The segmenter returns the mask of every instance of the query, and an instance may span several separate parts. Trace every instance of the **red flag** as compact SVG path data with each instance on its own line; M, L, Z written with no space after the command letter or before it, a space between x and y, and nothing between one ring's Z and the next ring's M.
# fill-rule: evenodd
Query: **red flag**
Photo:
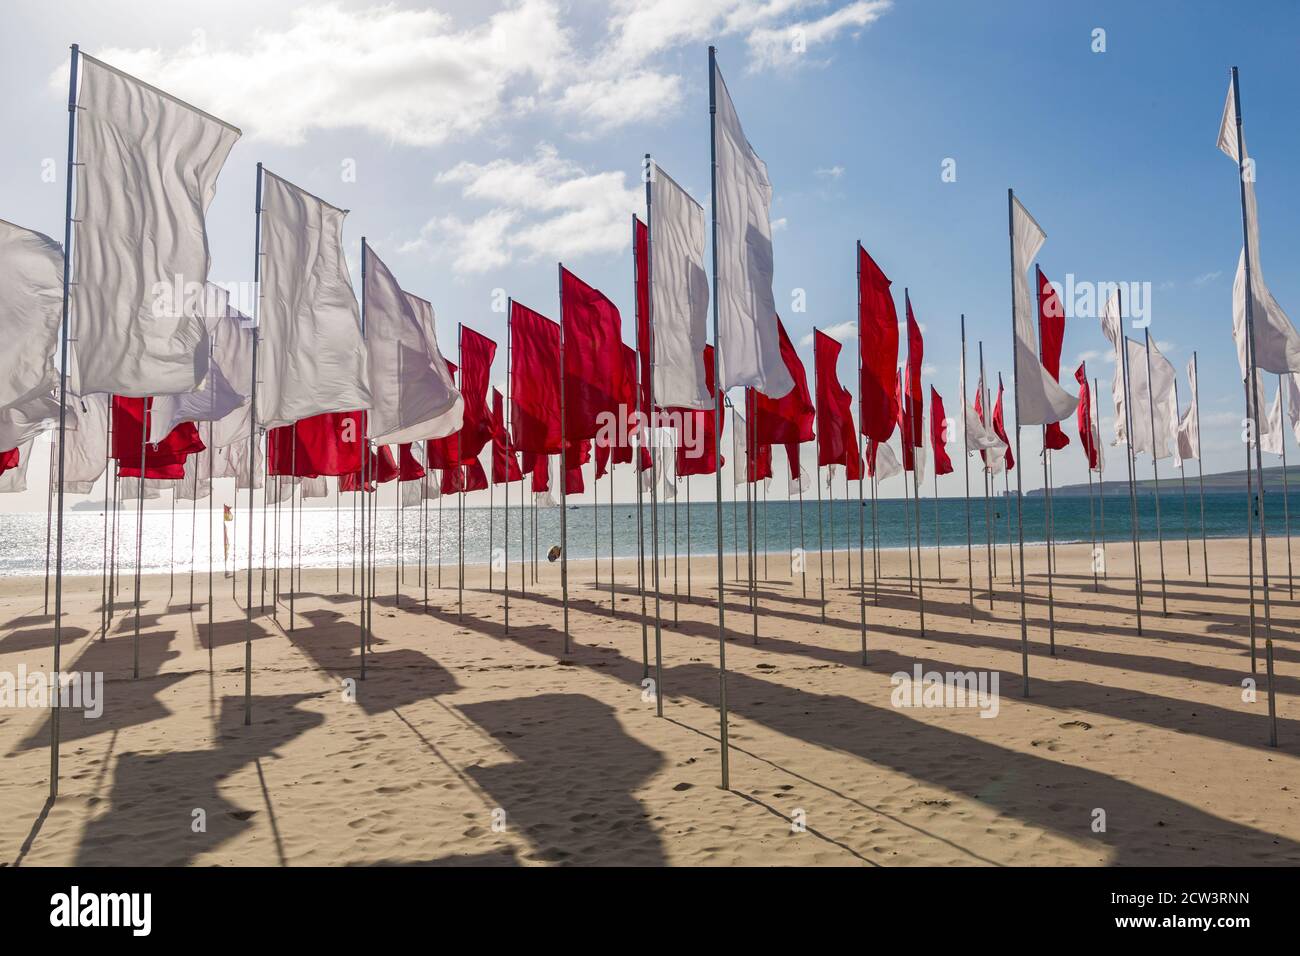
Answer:
M492 437L493 430L491 413L487 403L487 393L491 368L497 347L494 341L466 326L460 326L460 389L464 402L464 416L459 438L459 452L461 461L467 463L476 459Z
M782 397L774 399L756 391L752 428L759 444L780 444L810 441L814 438L813 429L816 412L808 386L806 372L778 316L777 323L780 352L785 365L795 383L795 387Z
M923 395L921 382L924 347L922 335L913 313L908 294L905 290L908 347L905 398L907 410L907 416L911 421L911 443L917 447L921 446L924 438L923 423Z
M545 492L549 490L549 460L547 456L526 452L525 457L529 464L532 477L531 490L535 493Z
M399 451L398 458L398 481L403 482L423 479L426 474L426 470L413 455L411 451L412 443L403 443L398 446Z
M465 477L465 492L484 490L488 488L487 476L481 463L477 458L464 465Z
M910 430L908 421L907 406L903 394L903 374L901 369L897 372L896 385L896 393L902 464L905 472L914 471L914 445L907 439Z
M858 329L861 357L859 425L862 433L877 442L887 441L894 429L899 413L896 401L895 379L898 360L899 331L895 305L890 292L890 281L859 243L858 248L858 282L859 288Z
M493 398L492 484L505 484L522 480L522 475L516 455L507 446L508 437L503 416L504 398L496 387L492 388Z
M603 411L617 414L619 402L631 395L624 392L624 365L622 357L621 320L618 310L608 298L561 266L561 284L565 437L568 442L595 437L599 429L599 417Z
M1004 458L1006 465L1007 471L1013 470L1015 466L1015 459L1011 449L1011 445L1007 437L1003 417L1003 385L999 374L999 386L993 414L993 427L995 435L1005 443L1007 447Z
M17 467L20 463L20 449L16 447L12 449L4 451L0 451L0 475L3 475L6 471Z
M119 461L119 474L124 477L141 477L141 442L148 429L153 399L113 397L111 410L112 420L112 441L111 456ZM183 478L185 459L190 455L206 449L193 422L182 422L166 435L162 442L145 446L144 478L169 480Z
M940 395L932 386L930 390L931 409L930 413L931 435L931 444L934 457L935 472L936 476L946 475L953 471L953 467L945 446L947 423L945 409Z
M862 463L852 417L852 395L838 382L838 362L842 349L841 343L819 330L814 331L814 358L817 393L816 412L817 466L836 464L847 466L849 480L857 480L862 475Z
M682 416L684 428L686 416L690 416L692 423L692 434L699 445L695 453L686 446L684 437L679 440L676 455L676 473L683 476L711 474L717 471L717 434L715 424L717 419L716 397L714 407L709 410L673 409ZM706 384L710 396L715 396L714 375L714 346L706 345L703 350Z
M369 452L369 460L366 466L367 476L365 492L374 492L378 484L386 483L397 479L400 473L398 466L388 446L380 446L377 452ZM339 476L339 490L344 492L361 490L361 471Z
M640 390L638 409L645 415L650 414L651 360L649 345L649 307L648 226L634 215L634 270L636 329L636 349L640 362L639 378Z
M760 442L756 435L755 423L756 415L755 406L759 394L754 388L745 387L746 408L745 435L746 463L746 482L753 483L773 476L772 465L772 445Z
M1086 371L1086 363L1081 363L1075 373L1075 377L1080 387L1079 400L1077 410L1077 421L1081 445L1087 457L1089 469L1096 469L1098 464L1098 449L1094 440L1093 425L1091 418L1091 406L1090 389Z
M340 475L359 470L361 466L361 454L367 421L365 411L325 413L303 419L291 425L272 428L268 434L267 473L271 475L294 475L302 477L314 477L322 475Z
M1064 310L1055 289L1047 279L1041 270L1036 267L1038 284L1039 324L1041 360L1044 367L1058 382L1060 375L1060 360L1066 323ZM1057 421L1046 425L1045 445L1048 449L1057 450L1064 448L1070 443Z
M460 437L460 430L451 434L435 439L426 440L426 451L428 467L433 469L444 470L454 468L461 463L458 453ZM442 357L449 373L455 382L459 369L456 364Z
M560 365L560 325L516 302L511 302L511 428L514 446L524 451L550 455L561 451L560 395L558 370Z
M584 492L584 482L581 467L570 467L565 470L565 495L578 495Z

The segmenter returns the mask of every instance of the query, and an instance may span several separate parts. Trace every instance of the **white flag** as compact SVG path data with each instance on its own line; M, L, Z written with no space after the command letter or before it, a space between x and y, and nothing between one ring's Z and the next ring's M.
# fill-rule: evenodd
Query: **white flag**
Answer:
M59 343L62 309L63 252L58 243L42 234L0 220L0 344L0 409L54 393L60 383L55 364Z
M1036 311L1032 306L1026 273L1047 236L1015 196L1011 196L1012 223L1013 277L1013 302L1017 371L1017 420L1020 425L1038 425L1062 421L1074 412L1077 406L1077 397L1067 393L1041 363L1036 324Z
M1243 170L1243 178L1247 240L1251 258L1250 276L1256 367L1277 374L1300 372L1300 336L1281 307L1270 293L1264 279L1261 260L1257 203L1255 193L1255 166L1246 148L1244 130L1241 135L1243 161L1239 161L1237 142L1237 118L1233 85L1230 81L1218 138L1218 148ZM1247 370L1246 285L1245 252L1244 247L1241 252L1233 289L1233 330L1243 377Z
M193 391L206 375L208 359L205 327L191 290L201 290L208 280L209 254L205 215L216 190L216 182L239 130L83 53L77 135L77 173L72 327L75 359L70 389L79 394L102 392L133 397Z
M1293 433L1296 437L1297 442L1300 442L1300 384L1297 380L1297 374L1293 373L1284 377L1287 389L1287 409L1291 422Z
M1180 420L1177 431L1178 458L1200 460L1199 431L1198 385L1196 377L1196 367L1194 361L1188 361L1187 374L1191 389L1191 399L1187 410Z
M1177 408L1174 396L1174 382L1177 374L1172 365L1159 351L1154 342L1150 342L1150 380L1148 376L1148 362L1147 349L1144 344L1127 340L1129 352L1129 380L1132 403L1133 448L1135 453L1151 454L1153 446L1153 418L1155 430L1154 439L1155 456L1157 460L1170 457L1174 451L1177 420ZM1123 415L1122 390L1118 402L1119 416Z
M104 393L80 397L70 396L67 407L68 423L75 424L75 430L65 430L64 473L64 482L94 483L105 471L108 449L108 431L110 411L110 400Z
M303 478L301 482L302 494L301 496L304 500L308 498L323 498L328 496L328 484L324 477L318 476Z
M704 270L705 224L703 208L660 168L654 167L651 178L649 212L651 245L650 260L651 315L653 343L654 399L657 406L702 409L711 409L715 403L707 388L703 352L706 343L709 296L708 280Z
M54 393L43 393L0 410L0 450L12 449L48 430L57 422L60 407Z
M213 478L236 478L236 489L249 489L249 441L233 441L227 446L213 446ZM253 487L257 489L263 488L265 475L263 441L259 439L254 444L255 465L253 469ZM206 426L201 424L200 429L201 435Z
M18 459L16 464L0 473L0 494L11 493L20 493L27 490L27 472L33 448L34 439L30 439L17 447Z
M136 504L142 496L144 500L154 500L159 498L163 482L153 479L145 479L142 492L139 478L125 476L120 478L119 491L119 501L124 506Z
M716 144L717 244L718 337L720 386L723 390L748 385L771 397L779 399L791 391L795 384L780 354L776 310L772 288L773 260L770 219L772 191L766 166L746 138L724 82L715 63L716 107L714 126Z
M258 319L260 334L257 412L259 426L267 430L322 413L368 409L371 405L365 345L361 331L359 309L343 255L342 230L345 213L265 170L263 183L261 304Z
M438 347L432 304L404 292L388 268L368 244L364 249L365 289L365 334L372 401L369 430L371 439L381 444L401 444L448 436L461 429L464 403Z
M902 467L888 443L878 443L876 446L875 475L878 482L902 473Z
M212 347L212 359L207 375L197 390L178 394L155 396L150 409L150 443L159 443L178 425L184 422L210 421L219 423L214 430L214 441L220 445L249 438L249 396L251 391L253 331L249 320L230 305L228 292L223 288L210 284L206 287L201 310Z
M175 496L178 500L196 501L208 498L211 492L211 482L207 476L208 464L208 453L204 452L187 456L184 465L183 478L176 483Z

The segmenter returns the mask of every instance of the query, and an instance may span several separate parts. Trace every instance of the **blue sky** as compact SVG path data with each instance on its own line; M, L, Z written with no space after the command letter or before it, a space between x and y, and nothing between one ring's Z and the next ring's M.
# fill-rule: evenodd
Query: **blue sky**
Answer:
M1199 349L1207 472L1242 467L1241 400L1230 334L1231 282L1242 237L1234 166L1214 148L1230 64L1241 68L1244 123L1258 170L1264 269L1275 297L1297 315L1300 190L1285 168L1300 149L1293 94L1300 17L1294 4L864 2L860 0L644 0L609 3L520 0L505 3L235 2L212 5L137 2L18 3L7 3L0 49L0 122L7 131L0 157L0 217L62 236L67 45L74 42L244 128L221 179L209 220L215 280L251 279L253 172L256 161L351 212L345 236L354 270L364 234L408 289L433 301L446 350L459 320L502 341L505 318L489 309L498 287L543 312L556 313L556 258L607 293L624 312L626 339L632 340L630 214L643 208L639 161L647 150L701 201L708 201L707 44L714 42L738 111L775 187L776 300L794 340L852 321L855 303L853 243L860 238L901 292L906 285L926 334L926 378L957 408L958 315L966 313L969 343L983 339L989 370L1007 370L1011 335L1006 190L1011 185L1049 235L1038 261L1053 280L1151 282L1152 335L1180 371ZM1068 375L1084 355L1105 393L1112 369L1095 318L1078 318L1068 325L1063 362ZM1057 482L1084 480L1077 442L1056 458ZM1023 455L1033 466L1038 434L1026 429ZM840 378L851 385L854 347L849 342ZM961 472L941 481L943 494L961 493ZM806 292L807 312L789 311L795 288ZM955 160L956 182L940 178L945 159ZM790 50L795 29L807 39L804 53ZM1026 489L1041 485L1040 468L1025 473ZM1093 52L1096 28L1105 30L1105 52ZM1106 477L1121 477L1117 454ZM41 177L49 159L57 180Z

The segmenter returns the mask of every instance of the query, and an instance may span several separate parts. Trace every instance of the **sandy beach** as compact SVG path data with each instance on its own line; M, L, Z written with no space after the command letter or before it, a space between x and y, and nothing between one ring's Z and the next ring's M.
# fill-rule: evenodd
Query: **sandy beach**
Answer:
M293 603L253 622L252 726L243 726L244 611L219 577L210 630L204 576L191 607L188 576L145 578L137 679L133 679L133 579L124 576L108 639L99 640L100 578L68 578L63 669L104 673L103 716L63 713L60 797L49 807L49 712L18 707L0 709L0 865L1077 865L1300 864L1300 615L1283 578L1272 592L1279 747L1270 748L1261 620L1257 698L1243 701L1243 679L1251 677L1245 542L1211 541L1211 587L1204 587L1198 547L1189 577L1182 541L1166 544L1168 615L1162 615L1156 544L1143 545L1147 588L1141 636L1136 629L1128 545L1109 545L1109 574L1095 592L1087 547L1059 547L1054 602L1056 656L1049 654L1045 549L1027 548L1031 696L1022 696L1019 608L1002 545L991 611L984 550L975 550L975 616L970 620L965 547L944 549L940 582L932 547L923 554L926 633L921 634L904 551L885 553L876 607L867 555L867 663L861 663L856 557L851 591L840 552L822 620L816 554L805 580L789 577L782 556L759 562L757 643L745 586L726 562L731 790L719 788L716 563L695 557L690 601L673 602L671 566L662 583L663 718L644 687L643 634L635 562L617 563L612 614L608 561L596 590L590 561L570 566L571 650L563 651L559 564L547 565L521 595L516 564L511 565L510 630L505 633L499 573L489 593L485 568L468 568L462 616L452 568L424 599L413 568L395 606L393 568L380 568L367 679L358 682L358 599L328 571L307 571ZM50 668L52 621L41 614L43 578L7 578L0 592L0 673ZM923 670L998 672L1001 694L992 720L973 707L894 707L891 674ZM1271 550L1273 570L1287 566L1281 543ZM654 622L647 635L654 675Z

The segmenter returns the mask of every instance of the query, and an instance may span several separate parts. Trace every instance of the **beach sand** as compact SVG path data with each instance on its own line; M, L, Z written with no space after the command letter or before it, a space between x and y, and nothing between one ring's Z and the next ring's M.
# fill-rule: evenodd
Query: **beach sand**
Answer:
M975 548L975 621L970 621L965 547L945 549L938 583L934 548L923 551L926 635L921 634L904 551L885 553L877 608L867 552L867 660L861 663L858 589L849 590L841 551L821 619L817 554L792 583L784 556L759 557L757 644L746 591L725 559L731 789L720 789L716 562L695 557L690 601L672 601L672 564L661 577L663 717L644 688L643 640L655 674L653 620L644 638L635 562L617 563L612 617L607 560L596 591L590 561L570 565L571 648L564 652L559 564L547 564L520 595L518 563L511 565L510 633L504 632L500 573L490 594L485 568L469 568L460 616L454 568L444 567L425 608L414 567L395 608L393 568L378 569L373 652L352 700L347 683L359 675L358 601L329 570L305 572L291 620L287 604L253 624L252 726L244 726L244 612L220 577L210 630L203 576L191 609L188 575L145 578L137 679L133 679L133 578L124 575L108 640L99 640L100 578L66 580L63 670L104 672L104 715L63 712L59 798L49 806L49 712L27 708L0 708L0 865L321 865L402 863L468 865L1183 865L1300 863L1300 612L1283 587L1273 589L1278 747L1270 747L1261 620L1257 699L1244 702L1242 680L1251 677L1245 542L1211 541L1212 587L1204 587L1198 542L1189 576L1183 541L1167 543L1168 616L1162 615L1156 543L1143 545L1147 592L1141 636L1135 626L1130 544L1109 544L1109 575L1095 592L1087 546L1058 547L1055 586L1056 656L1049 655L1045 549L1027 548L1030 697L1023 697L1019 605L1002 543L990 611L984 548ZM50 668L52 635L40 578L8 578L0 590L0 672ZM994 719L974 707L892 707L891 675L920 663L926 671L998 671L1001 695ZM1271 549L1273 573L1287 564L1281 543ZM678 563L678 590L686 595L685 556Z

